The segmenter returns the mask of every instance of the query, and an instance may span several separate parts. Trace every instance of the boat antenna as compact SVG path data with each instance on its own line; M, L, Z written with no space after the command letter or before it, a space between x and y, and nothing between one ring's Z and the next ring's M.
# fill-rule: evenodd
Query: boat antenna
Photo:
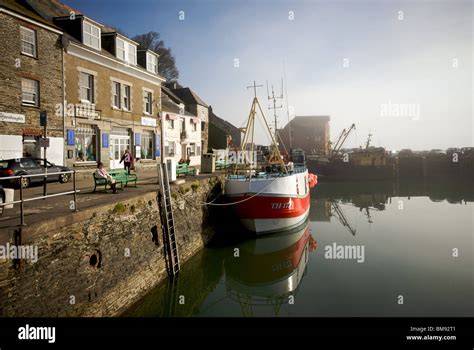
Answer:
M290 152L292 148L292 137L290 119L289 106L288 97L286 75L285 62L283 59L283 76L282 85L284 81L284 88L286 104L286 108L288 123L288 128L289 144Z
M279 109L283 107L282 103L283 95L283 91L280 92L282 93L278 96L275 96L275 93L274 88L272 83L271 91L271 95L270 95L268 87L268 80L267 82L267 90L268 100L272 102L273 106L271 105L267 108L271 110L273 109L274 117L274 125L275 129L274 134L275 139L278 143L278 134L277 109ZM283 86L282 85L282 91L283 90Z

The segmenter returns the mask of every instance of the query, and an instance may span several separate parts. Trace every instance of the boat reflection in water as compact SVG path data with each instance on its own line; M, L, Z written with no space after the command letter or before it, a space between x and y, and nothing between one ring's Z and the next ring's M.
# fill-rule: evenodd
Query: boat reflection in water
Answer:
M225 282L228 297L240 304L244 316L248 317L253 316L259 306L272 306L275 316L278 316L282 304L292 304L291 297L296 291L305 273L310 253L317 248L317 243L311 235L308 220L303 225L293 230L270 235L262 236L256 239L247 241L238 246L238 252L239 256L231 255L224 260Z

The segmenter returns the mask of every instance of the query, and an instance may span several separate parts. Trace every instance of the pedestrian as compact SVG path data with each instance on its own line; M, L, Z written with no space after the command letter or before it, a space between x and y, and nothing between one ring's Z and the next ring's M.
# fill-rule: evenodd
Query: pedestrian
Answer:
M113 191L114 194L118 193L117 192L115 179L109 174L103 165L104 164L100 162L99 164L98 162L98 167L95 173L95 176L98 178L104 178L110 186Z
M120 163L123 161L124 163L124 169L127 170L129 175L130 175L130 170L132 166L133 161L133 157L131 153L127 148L121 158Z

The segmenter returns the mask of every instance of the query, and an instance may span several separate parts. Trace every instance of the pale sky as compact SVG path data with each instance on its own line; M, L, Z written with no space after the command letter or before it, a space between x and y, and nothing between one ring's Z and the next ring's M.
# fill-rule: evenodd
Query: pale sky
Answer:
M180 72L180 83L193 89L211 106L218 115L239 127L243 124L250 107L252 92L245 87L255 81L264 85L267 80L279 87L285 62L289 104L297 115L330 115L331 139L335 139L342 129L355 122L357 128L345 146L356 147L364 143L369 132L373 134L373 144L395 150L403 148L422 149L474 146L473 99L473 1L371 1L235 0L169 0L165 1L139 0L63 0L69 5L78 9L95 20L121 28L130 36L152 30L160 32L165 43L173 49ZM279 110L279 126L287 124L286 109ZM263 108L267 107L266 88L258 90ZM184 21L179 18L179 11L184 11Z

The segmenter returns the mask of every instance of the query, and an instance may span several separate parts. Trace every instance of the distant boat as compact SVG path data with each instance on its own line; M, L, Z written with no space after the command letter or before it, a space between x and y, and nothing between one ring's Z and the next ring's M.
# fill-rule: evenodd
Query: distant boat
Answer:
M310 190L317 182L317 175L309 174L305 164L305 156L303 150L293 150L291 161L285 161L279 152L276 137L270 130L256 95L256 86L254 81L254 96L240 152L247 154L254 152L254 127L258 108L263 119L264 124L271 139L271 143L263 163L253 162L241 164L234 164L225 181L225 191L227 202L234 203L238 215L244 227L250 231L260 234L272 233L296 227L305 221L309 214L310 206Z

